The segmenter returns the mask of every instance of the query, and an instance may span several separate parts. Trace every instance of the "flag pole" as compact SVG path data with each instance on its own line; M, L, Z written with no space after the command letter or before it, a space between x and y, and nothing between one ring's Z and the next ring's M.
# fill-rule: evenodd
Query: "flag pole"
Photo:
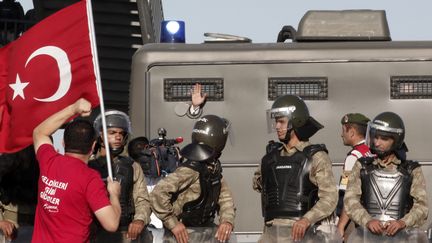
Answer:
M103 133L103 137L106 154L107 165L108 173L108 177L113 178L112 172L111 161L111 157L108 140L107 131L104 102L103 97L101 79L100 75L98 58L95 33L93 17L91 0L86 0L87 12L89 28L89 34L91 46L92 56L93 54L94 69L96 78L96 82L98 93L100 104L101 116Z

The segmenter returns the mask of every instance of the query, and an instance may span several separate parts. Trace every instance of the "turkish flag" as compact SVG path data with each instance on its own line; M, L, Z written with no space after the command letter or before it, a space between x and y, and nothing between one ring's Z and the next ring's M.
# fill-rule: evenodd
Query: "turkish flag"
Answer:
M15 41L0 49L0 113L1 117L0 126L0 152L16 152L32 144L32 133L34 128L51 115L71 104L82 96L91 102L94 107L100 104L97 91L94 58L92 50L86 2L82 1L63 9L48 17L31 28Z

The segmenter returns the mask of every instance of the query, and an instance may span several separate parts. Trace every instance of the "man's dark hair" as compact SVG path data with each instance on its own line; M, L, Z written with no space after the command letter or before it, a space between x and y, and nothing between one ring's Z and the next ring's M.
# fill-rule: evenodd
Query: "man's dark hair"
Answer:
M147 138L145 137L137 137L130 141L128 145L128 153L130 157L136 161L138 161L138 160L142 154L143 150L148 146L149 142Z
M364 137L366 136L367 126L360 125L355 123L349 123L344 125L348 126L347 127L347 129L352 128L360 135Z
M88 154L92 148L92 146L96 138L96 133L92 125L88 120L80 120L75 120L68 124L65 129L64 134L64 138L65 152L75 153L80 154Z

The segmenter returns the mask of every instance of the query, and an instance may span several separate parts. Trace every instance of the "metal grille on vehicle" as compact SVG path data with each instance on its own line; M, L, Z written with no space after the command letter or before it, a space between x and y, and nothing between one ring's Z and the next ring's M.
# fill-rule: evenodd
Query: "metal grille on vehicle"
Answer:
M191 97L191 91L196 83L202 84L202 92L207 94L207 101L224 101L224 80L221 78L177 78L169 79L164 79L164 99L167 101L190 101Z
M270 77L268 80L268 100L274 100L279 96L287 94L296 95L306 100L328 100L328 77Z
M432 99L432 76L392 76L390 84L391 95L391 99Z

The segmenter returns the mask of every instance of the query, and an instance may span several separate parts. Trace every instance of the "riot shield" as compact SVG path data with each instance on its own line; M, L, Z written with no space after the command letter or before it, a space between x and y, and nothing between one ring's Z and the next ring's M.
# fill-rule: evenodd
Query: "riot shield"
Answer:
M336 225L321 225L317 226L311 226L306 232L305 236L301 242L308 243L320 242L333 243L341 243L342 239L337 230ZM271 226L265 226L263 234L260 239L259 243L283 243L294 242L291 237L292 226L283 226L273 225Z
M194 243L220 243L215 237L218 227L216 226L214 227L188 227L187 229L189 236L189 242ZM173 234L169 230L165 229L161 229L149 228L151 230L153 237L153 243L177 243L177 242ZM232 232L229 240L224 243L237 243L236 235Z
M146 227L141 233L135 240L128 239L126 233L127 235L127 231L123 231L109 232L102 229L97 229L96 235L90 239L90 243L104 243L108 242L119 243L143 243L152 242L153 238L152 234L149 230L149 227Z
M395 242L400 243L411 243L415 242L420 243L427 243L428 241L427 231L415 228L409 228L399 231L396 235L392 236L388 236L384 233L378 235L371 232L366 228L361 227L357 227L348 237L348 243L370 242L391 243Z

